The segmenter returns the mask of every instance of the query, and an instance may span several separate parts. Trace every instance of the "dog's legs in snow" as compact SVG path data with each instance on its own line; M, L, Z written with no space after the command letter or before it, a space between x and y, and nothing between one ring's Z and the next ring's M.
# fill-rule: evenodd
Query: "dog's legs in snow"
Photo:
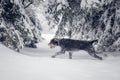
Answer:
M89 55L94 57L100 60L102 60L102 57L98 56L98 54L97 56L93 47L91 47L91 48L87 50Z
M64 51L59 51L61 52L57 52L51 57L54 58L58 55L63 54L66 52Z

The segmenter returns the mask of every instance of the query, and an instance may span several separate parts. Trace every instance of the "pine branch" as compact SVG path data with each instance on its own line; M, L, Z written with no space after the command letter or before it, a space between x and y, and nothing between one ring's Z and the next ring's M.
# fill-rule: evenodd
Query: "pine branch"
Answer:
M25 4L25 0L22 0L22 4L24 5L24 8L26 8L30 6L33 2L33 0L29 0L29 2L26 6Z

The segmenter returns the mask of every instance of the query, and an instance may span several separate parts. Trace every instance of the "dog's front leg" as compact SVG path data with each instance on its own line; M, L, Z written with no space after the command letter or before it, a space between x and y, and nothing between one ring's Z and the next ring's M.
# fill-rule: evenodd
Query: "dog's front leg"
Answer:
M57 52L51 57L54 58L58 55L63 54L66 52L64 51L59 51L61 52Z
M72 54L73 53L69 52L69 59L72 59Z

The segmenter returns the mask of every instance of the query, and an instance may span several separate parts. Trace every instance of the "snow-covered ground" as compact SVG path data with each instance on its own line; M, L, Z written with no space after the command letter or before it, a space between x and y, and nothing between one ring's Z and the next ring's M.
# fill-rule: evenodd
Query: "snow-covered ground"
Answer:
M49 49L48 44L49 40L54 36L50 34L43 34L43 36L45 39L43 42L38 44L38 48L36 49L31 49L25 48L19 53L13 51L0 44L0 80L120 80L120 56L118 56L116 52L115 54L117 55L110 55L108 57L104 57L104 60L101 61L93 58L83 51L75 52L73 55L73 59L71 60L68 59L68 54L58 56L57 58L51 58L51 54L52 55L59 50L59 47L58 47L54 49Z

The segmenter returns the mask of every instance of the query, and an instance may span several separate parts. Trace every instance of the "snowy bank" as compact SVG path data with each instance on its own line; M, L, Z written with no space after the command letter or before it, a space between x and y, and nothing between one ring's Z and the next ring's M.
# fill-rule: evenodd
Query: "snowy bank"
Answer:
M44 41L43 44L40 45L45 47L41 49L40 47L37 49L29 51L31 49L27 49L29 53L34 54L34 53L38 54L37 57L22 55L24 53L29 54L24 51L20 54L9 49L0 44L0 80L119 80L120 78L119 73L120 75L120 67L119 69L120 63L120 57L112 57L112 56L101 61L99 60L94 59L88 55L83 53L86 53L82 51L80 52L84 54L80 54L76 53L74 55L74 59L72 60L70 60L66 57L64 57L69 55L65 54L67 55L61 55L61 57L55 58L54 59L50 57L51 53L55 52L54 50L50 50L44 43L48 44L46 43L49 41ZM56 51L58 50L57 48ZM34 52L35 51L37 52Z

